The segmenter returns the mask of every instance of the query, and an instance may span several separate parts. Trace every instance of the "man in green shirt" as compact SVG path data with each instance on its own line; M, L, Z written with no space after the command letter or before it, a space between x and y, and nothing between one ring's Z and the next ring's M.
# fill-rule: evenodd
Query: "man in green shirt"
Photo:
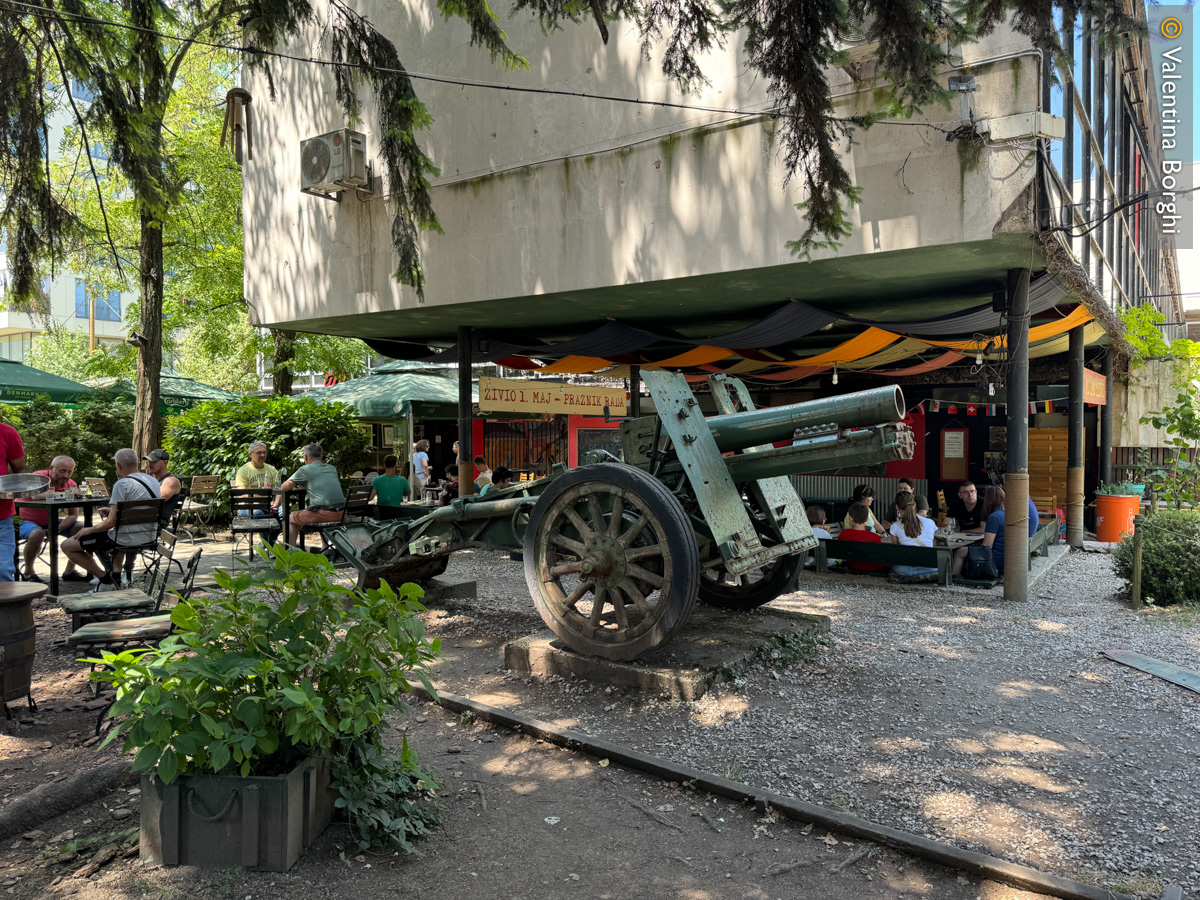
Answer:
M237 470L235 477L236 486L240 488L261 488L278 486L280 482L279 472L276 468L266 463L268 450L266 444L262 442L255 442L249 446L250 461Z
M408 496L409 486L407 479L397 473L398 458L394 455L389 455L384 458L385 473L375 478L371 483L373 490L372 501L379 506L393 507L400 506Z
M341 521L344 514L345 500L336 469L323 461L324 449L318 444L309 444L303 450L304 463L280 488L285 491L300 487L307 488L307 508L291 512L290 524L297 529L299 547L303 549L303 527L307 525ZM279 497L273 503L274 508L278 507Z

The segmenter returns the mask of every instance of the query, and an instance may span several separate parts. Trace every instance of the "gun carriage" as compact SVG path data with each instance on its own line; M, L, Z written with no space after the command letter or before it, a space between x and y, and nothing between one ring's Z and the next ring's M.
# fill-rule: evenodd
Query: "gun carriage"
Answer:
M676 372L642 372L658 414L621 422L622 459L595 450L584 465L481 497L461 497L448 506L414 517L334 530L330 539L358 570L360 587L376 587L381 580L396 584L440 575L454 551L474 547L522 551L528 588L543 620L567 646L582 654L628 661L667 643L687 619L697 601L740 611L765 604L787 590L816 541L789 475L912 457L914 445L900 388L892 386L778 407L756 409L743 382L719 373L708 378L718 414L705 417L685 378Z

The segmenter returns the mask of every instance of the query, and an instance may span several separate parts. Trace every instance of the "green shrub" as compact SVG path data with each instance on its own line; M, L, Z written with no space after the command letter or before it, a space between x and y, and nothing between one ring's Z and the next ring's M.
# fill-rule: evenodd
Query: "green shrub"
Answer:
M76 480L85 477L103 477L110 486L115 483L117 476L112 462L115 451L132 446L134 408L130 399L97 390L78 406L73 415L76 431L74 443L71 452L76 461Z
M1142 594L1146 599L1160 605L1200 602L1200 511L1164 510L1147 517L1143 525L1142 564ZM1114 572L1128 584L1132 583L1133 561L1132 539L1128 538L1113 551Z
M154 773L167 785L181 775L279 775L306 758L323 755L332 761L339 806L347 812L360 845L412 850L409 838L424 833L437 816L426 804L438 783L420 770L415 752L405 745L399 757L388 753L380 740L385 717L396 711L416 680L433 693L427 667L440 651L439 639L429 640L419 617L421 589L409 583L396 592L386 582L377 590L357 590L335 583L332 563L325 557L279 546L258 553L268 566L234 576L218 568L213 575L221 591L180 601L170 615L177 631L157 648L101 653L92 680L112 682L117 695L110 712L115 725L101 747L121 737L125 753L134 753L133 770Z
M293 473L302 463L302 448L309 443L320 443L325 451L325 459L343 475L360 468L371 460L370 438L358 430L354 408L345 404L330 404L302 396L268 398L244 397L227 401L212 401L182 413L167 422L164 446L170 453L172 471L179 475L221 475L214 513L219 517L228 515L228 482L240 467L248 461L248 444L261 440L268 446L268 462L282 472Z

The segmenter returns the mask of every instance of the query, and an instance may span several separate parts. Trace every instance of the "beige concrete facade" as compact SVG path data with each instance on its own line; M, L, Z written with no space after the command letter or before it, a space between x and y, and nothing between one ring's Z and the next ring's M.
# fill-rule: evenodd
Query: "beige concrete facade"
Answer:
M249 75L256 118L255 159L245 165L246 292L256 323L307 330L417 338L449 333L456 324L492 324L538 305L594 322L609 316L637 319L638 305L653 295L688 320L688 281L724 273L731 303L770 305L791 296L819 296L820 267L799 264L785 245L802 234L800 181L785 182L773 120L416 81L417 90L437 121L421 140L442 173L434 179L433 202L445 233L422 235L425 300L394 280L390 203L381 197L363 203L347 192L339 204L300 193L301 140L346 126L327 69L276 60L278 99L271 103L264 78ZM1029 233L1033 155L1012 143L993 147L947 142L942 131L911 125L876 125L847 151L847 165L865 200L853 213L854 232L837 255L842 264L887 252L987 243L998 232ZM761 80L748 73L737 36L704 62L712 86L684 97L663 78L657 59L645 61L634 29L618 24L605 47L590 24L546 36L522 13L504 22L512 47L529 59L530 71L506 73L493 67L460 22L445 23L430 2L361 0L356 7L394 40L409 71L469 80L714 107L770 111ZM1026 39L1004 29L961 52L980 88L971 101L978 120L1036 110L1040 62ZM867 85L836 69L838 108L848 114L872 108ZM361 124L372 160L379 159L374 110L368 101ZM959 110L937 107L918 121L938 127L957 124ZM328 48L310 34L286 50L327 58Z

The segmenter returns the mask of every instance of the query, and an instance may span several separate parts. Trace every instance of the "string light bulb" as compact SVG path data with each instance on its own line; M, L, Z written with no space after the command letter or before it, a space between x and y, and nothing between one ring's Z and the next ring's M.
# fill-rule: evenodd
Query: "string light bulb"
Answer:
M983 365L983 358L982 351L977 351L976 360L975 359L976 365Z
M837 385L839 380L837 367L835 363L832 379L832 384Z
M989 396L995 396L995 384L990 382L988 384L988 392Z

